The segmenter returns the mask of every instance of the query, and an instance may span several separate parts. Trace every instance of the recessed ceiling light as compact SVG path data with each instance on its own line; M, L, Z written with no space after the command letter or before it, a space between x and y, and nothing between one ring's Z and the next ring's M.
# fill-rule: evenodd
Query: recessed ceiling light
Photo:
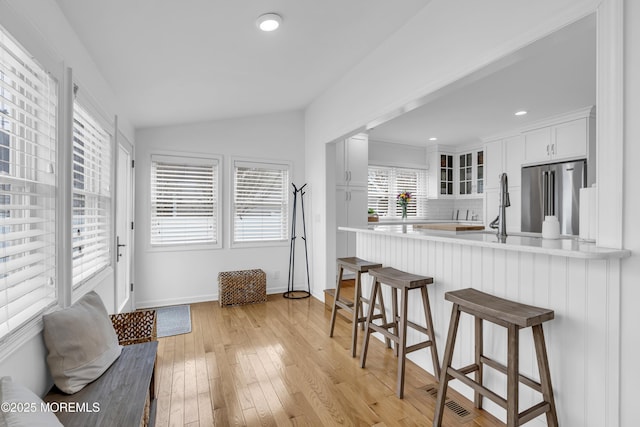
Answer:
M259 29L263 31L268 32L276 30L280 25L282 21L282 17L275 13L268 13L262 15L258 18L256 23Z
M429 141L435 141L439 138L435 137L431 137L430 139L429 137Z
M522 116L527 114L528 112L524 110L520 110L515 113L515 116Z

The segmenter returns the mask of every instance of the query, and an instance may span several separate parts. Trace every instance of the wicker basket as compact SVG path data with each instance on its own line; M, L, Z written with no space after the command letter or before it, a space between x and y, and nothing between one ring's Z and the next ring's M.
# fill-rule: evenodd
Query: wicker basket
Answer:
M131 312L110 315L111 320L121 345L127 345L148 342L157 340L156 321L156 314L155 310L143 310Z
M219 297L220 306L225 306L266 302L266 273L258 268L253 270L249 270L222 272L218 273Z

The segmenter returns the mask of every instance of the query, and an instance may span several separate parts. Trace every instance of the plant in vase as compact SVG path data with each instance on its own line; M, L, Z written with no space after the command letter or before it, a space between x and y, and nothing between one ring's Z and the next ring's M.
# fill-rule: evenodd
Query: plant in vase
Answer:
M398 205L400 205L402 209L402 218L403 220L407 218L407 207L412 198L412 197L411 193L405 190L406 191L403 191L397 195L397 201Z

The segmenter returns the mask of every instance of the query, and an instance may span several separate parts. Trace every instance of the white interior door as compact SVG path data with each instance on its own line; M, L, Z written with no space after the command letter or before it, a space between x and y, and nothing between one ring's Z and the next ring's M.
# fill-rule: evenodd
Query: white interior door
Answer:
M135 307L133 300L132 284L133 270L133 187L134 182L133 165L133 146L120 134L118 138L117 170L116 181L117 190L116 209L116 288L115 292L116 308L118 312L132 311Z

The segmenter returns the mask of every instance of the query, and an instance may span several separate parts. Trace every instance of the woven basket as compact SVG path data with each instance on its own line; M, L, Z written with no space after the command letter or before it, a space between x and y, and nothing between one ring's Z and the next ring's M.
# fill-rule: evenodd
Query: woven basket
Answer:
M156 314L155 310L143 310L131 312L110 315L111 320L121 345L127 345L148 342L157 340L156 321Z
M219 295L219 300L220 306L247 304L266 302L266 276L265 272L259 269L223 272L218 273Z

